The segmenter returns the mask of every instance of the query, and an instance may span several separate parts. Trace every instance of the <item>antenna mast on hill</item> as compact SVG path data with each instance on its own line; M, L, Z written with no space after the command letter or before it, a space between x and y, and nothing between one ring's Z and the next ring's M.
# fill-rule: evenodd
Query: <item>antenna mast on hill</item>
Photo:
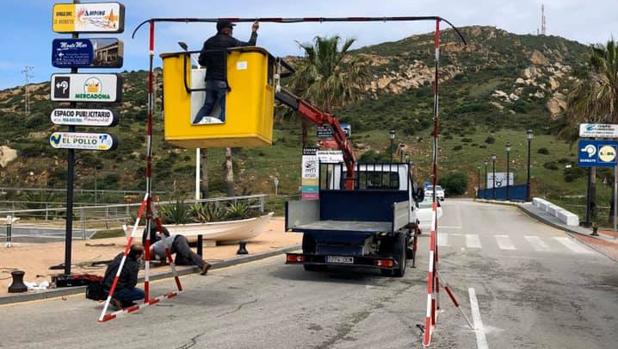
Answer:
M544 12L544 5L542 2L541 9L541 35L546 35L546 18Z
M30 110L30 98L28 86L30 84L30 80L33 76L31 73L34 67L32 66L26 65L22 71L20 72L24 74L25 83L24 87L25 95L25 114L29 116Z

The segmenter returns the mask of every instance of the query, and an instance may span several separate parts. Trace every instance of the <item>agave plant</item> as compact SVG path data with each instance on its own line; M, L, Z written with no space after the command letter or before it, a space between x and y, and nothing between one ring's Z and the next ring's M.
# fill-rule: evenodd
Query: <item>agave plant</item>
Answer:
M235 219L241 219L246 218L247 212L249 208L247 204L243 202L236 202L228 205L225 209L226 214L226 218Z
M244 219L258 216L259 212L249 207L248 203L244 202L236 202L228 205L225 209L226 214L226 218L231 219Z
M212 222L220 221L224 219L226 214L224 210L220 207L212 203L200 204L202 203L197 203L192 205L190 209L191 215L194 221L199 223Z
M188 205L186 205L182 199L177 199L175 203L164 205L159 206L159 212L164 224L185 224L190 222L190 209Z

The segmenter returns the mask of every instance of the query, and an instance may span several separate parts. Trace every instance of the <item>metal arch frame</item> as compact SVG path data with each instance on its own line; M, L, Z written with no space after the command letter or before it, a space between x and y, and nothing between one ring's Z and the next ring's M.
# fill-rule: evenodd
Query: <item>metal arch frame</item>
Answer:
M435 70L433 88L434 94L432 144L432 182L434 190L432 196L432 225L430 235L429 254L430 258L427 280L427 311L423 339L423 346L428 347L431 342L431 336L437 320L436 311L440 308L439 303L438 253L437 238L438 225L436 191L438 172L439 105L439 84L440 50L441 38L440 23L444 22L452 28L463 43L467 45L466 40L457 27L444 18L437 16L397 16L393 17L307 17L293 18L271 17L241 18L228 17L220 18L151 18L140 23L133 31L131 35L132 39L142 26L149 23L149 63L148 86L148 104L146 174L146 225L148 233L153 220L151 207L152 171L152 126L154 110L154 74L153 69L154 53L155 23L215 23L220 20L227 20L233 22L253 22L258 21L285 24L309 22L319 23L330 22L376 22L399 21L435 21L434 48ZM148 266L149 258L150 234L146 234L146 263ZM149 296L149 289L145 286L147 300Z
M454 26L451 22L444 18L437 16L389 16L387 17L300 17L296 18L274 17L266 17L244 18L232 17L210 18L196 18L192 17L184 18L162 17L152 18L145 20L135 27L130 38L135 38L135 35L141 27L148 23L162 22L189 23L215 23L220 20L227 20L233 22L256 22L254 21L287 24L310 22L318 23L331 22L376 22L399 21L434 21L447 23L457 34L464 44L467 44L466 40L457 27Z

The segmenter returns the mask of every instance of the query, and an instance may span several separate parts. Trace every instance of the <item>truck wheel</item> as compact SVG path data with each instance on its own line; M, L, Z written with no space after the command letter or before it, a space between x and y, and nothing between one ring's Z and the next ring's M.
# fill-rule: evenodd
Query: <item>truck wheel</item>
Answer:
M405 273L407 264L406 251L407 251L406 240L406 234L401 233L395 242L394 247L394 253L398 256L396 257L400 268L393 270L393 277L403 277Z

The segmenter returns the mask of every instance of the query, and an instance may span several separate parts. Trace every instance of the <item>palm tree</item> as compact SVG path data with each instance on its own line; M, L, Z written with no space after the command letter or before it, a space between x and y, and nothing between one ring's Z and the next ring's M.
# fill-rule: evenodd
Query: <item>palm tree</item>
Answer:
M571 125L583 122L593 122L618 123L618 47L612 38L605 46L599 44L591 46L590 58L588 64L588 75L580 82L569 96L567 112L567 117L571 121Z
M575 132L579 123L597 122L602 123L618 123L618 48L615 41L611 38L606 45L597 44L591 46L590 56L587 75L575 88L569 96L566 113L567 119L566 126L560 134L574 142L577 136ZM596 192L595 188L596 180L596 169L592 166L590 173L592 182L591 191L591 201L596 207Z
M325 112L331 113L337 109L362 98L365 83L368 78L366 71L366 66L359 56L351 56L349 51L356 39L347 39L342 44L340 36L325 37L315 36L313 43L297 43L304 51L304 58L297 64L296 72L291 78L288 85L298 96L309 101ZM306 146L307 123L303 120L303 131L302 144Z

